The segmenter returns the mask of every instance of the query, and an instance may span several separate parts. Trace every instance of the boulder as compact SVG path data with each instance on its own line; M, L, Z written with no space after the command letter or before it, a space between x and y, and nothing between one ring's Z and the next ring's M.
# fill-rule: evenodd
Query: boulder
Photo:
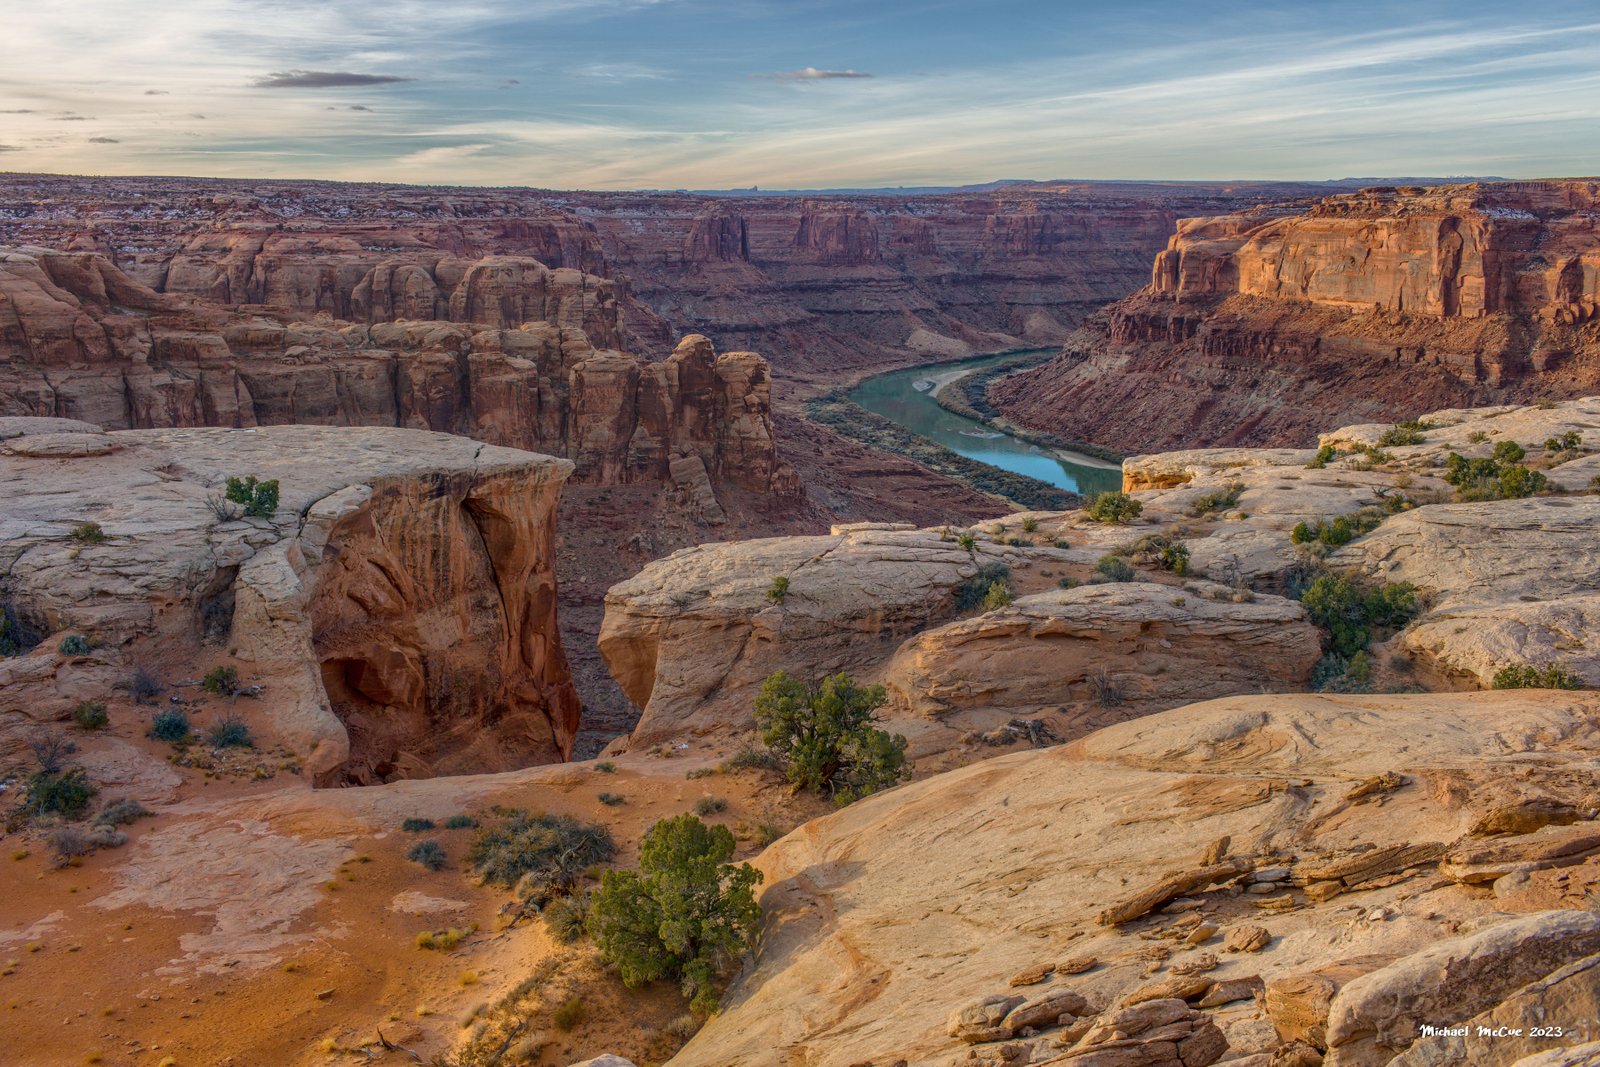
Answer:
M957 1009L951 1014L947 1023L947 1031L950 1036L972 1044L1012 1037L1013 1029L1006 1021L1011 1011L1026 1002L1026 997L1019 995L993 994Z
M1099 1019L1066 1055L1044 1062L1075 1067L1202 1067L1217 1062L1228 1050L1227 1040L1211 1018L1176 999L1157 999L1119 1009Z

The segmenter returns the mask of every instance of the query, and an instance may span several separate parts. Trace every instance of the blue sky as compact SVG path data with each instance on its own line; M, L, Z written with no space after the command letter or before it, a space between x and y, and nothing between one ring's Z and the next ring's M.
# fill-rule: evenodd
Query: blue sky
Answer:
M1482 174L1526 176L1600 174L1600 4L1588 3L1403 3L985 2L618 0L191 0L7 0L0 46L0 170L302 177L580 188L708 188L958 184L1004 178L1294 178Z

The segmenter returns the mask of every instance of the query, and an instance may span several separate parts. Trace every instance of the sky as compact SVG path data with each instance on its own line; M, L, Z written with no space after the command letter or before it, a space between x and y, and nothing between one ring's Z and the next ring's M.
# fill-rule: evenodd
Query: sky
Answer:
M0 171L331 179L596 189L882 187L967 184L1002 179L1324 179L1357 176L1568 176L1600 174L1600 4L1592 0L1263 3L1184 0L412 0L0 0Z

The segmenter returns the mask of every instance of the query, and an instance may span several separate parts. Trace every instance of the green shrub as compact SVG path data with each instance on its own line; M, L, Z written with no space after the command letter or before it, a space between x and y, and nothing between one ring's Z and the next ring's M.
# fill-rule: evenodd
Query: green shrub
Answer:
M1310 689L1317 692L1323 691L1344 676L1350 661L1345 657L1331 652L1322 656L1314 667L1310 679Z
M1502 472L1499 481L1500 495L1507 499L1513 499L1531 496L1545 490L1548 486L1548 477L1541 472L1520 467L1511 467Z
M1087 514L1093 520L1108 524L1125 524L1140 516L1143 504L1123 492L1111 490L1100 493L1088 507Z
M412 833L419 833L435 829L435 823L432 819L421 817L407 817L402 822L400 828L403 832Z
M1332 445L1322 445L1317 451L1312 461L1306 465L1308 469L1323 469L1340 454L1337 448Z
M1574 451L1581 447L1583 439L1581 433L1574 431L1569 431L1561 435L1548 438L1544 444L1544 449L1548 452Z
M1013 600L1012 592L1005 581L996 581L991 584L984 597L981 605L984 612L995 611L1010 605Z
M1080 580L1071 576L1062 576L1057 583L1058 587L1064 590L1076 588L1082 584Z
M1105 579L1112 582L1132 582L1135 577L1135 570L1129 561L1121 556L1114 554L1108 554L1101 557L1095 567L1096 573Z
M446 865L448 857L446 852L442 845L436 839L427 839L419 842L410 848L406 854L408 859L419 864L432 871L442 870Z
M562 1003L552 1015L552 1023L557 1030L563 1032L569 1032L582 1022L586 1013L585 1005L581 997L573 996Z
M1244 490L1244 483L1232 482L1222 489L1213 491L1196 498L1186 507L1186 515L1197 518L1214 512L1232 509L1238 502Z
M1188 574L1190 566L1190 554L1186 545L1180 541L1173 541L1160 549L1157 554L1156 561L1161 568L1180 576Z
M808 685L780 671L767 678L755 702L755 716L764 745L782 760L789 782L816 793L827 791L841 804L895 784L909 773L905 765L906 738L875 728L876 712L887 700L883 686L857 687L847 673L825 677L817 685Z
M963 532L957 539L958 546L969 552L974 552L976 547L976 539L975 535L969 532Z
M226 696L233 696L239 687L239 681L237 669L231 665L224 665L213 668L202 677L202 687L207 691Z
M99 523L90 521L81 524L74 528L70 535L71 539L80 544L99 544L106 541L107 537Z
M1552 661L1537 666L1527 664L1509 665L1498 670L1492 679L1493 689L1521 689L1528 688L1573 690L1587 688L1577 675L1558 662Z
M1378 439L1379 447L1393 447L1419 445L1425 442L1424 432L1435 428L1433 424L1414 420L1395 423Z
M693 808L695 814L702 817L707 817L724 811L727 806L726 800L720 797L704 796L696 801Z
M237 747L246 748L254 748L253 735L247 724L238 716L229 714L223 717L213 724L207 735L210 744L215 748Z
M73 713L74 720L79 727L87 731L97 730L107 726L109 719L105 703L99 701L85 700L78 703L75 707Z
M975 610L983 606L992 587L997 583L1006 584L1010 575L1009 567L1002 563L992 562L982 564L975 575L957 586L954 592L956 610L963 613Z
M83 816L90 800L98 792L80 767L60 770L39 770L28 777L26 809L37 815L58 814L69 819L77 819Z
M1486 443L1489 439L1489 435L1486 431L1480 430L1470 431L1467 437L1467 441L1472 444Z
M766 594L767 598L775 603L782 604L789 590L791 580L786 576L776 576L773 580Z
M609 861L616 851L609 831L603 826L582 823L569 817L515 812L504 825L479 829L466 858L483 882L508 888L517 886L520 897L541 907L556 897L568 895L590 866Z
M456 814L447 818L443 824L446 829L464 829L476 827L478 824L476 820L470 816L465 814Z
M762 914L753 892L763 876L749 864L731 865L736 840L725 826L708 826L695 816L686 814L656 822L643 839L639 870L607 870L591 908L587 924L604 961L617 968L629 988L659 980L676 980L693 1011L708 1015L719 1008L721 980L754 945Z
M180 709L170 708L156 712L146 734L154 740L177 744L187 741L191 735L191 725L187 714Z
M1452 452L1447 458L1444 479L1458 488L1458 498L1464 501L1481 501L1519 498L1533 495L1548 488L1548 479L1543 473L1521 467L1504 465L1499 458L1467 458ZM1496 455L1523 455L1521 447L1514 442L1502 441L1495 448Z
M1345 673L1348 678L1354 682L1364 684L1370 681L1372 669L1371 659L1366 650L1356 652L1351 658Z
M594 769L596 772L609 774L615 773L616 769L615 763L609 760L604 760L596 763Z
M1025 517L1021 523L1021 528L1024 533L1032 533L1036 531L1038 527L1038 520L1033 517Z
M58 644L58 651L65 656L83 656L88 655L91 649L90 642L86 636L73 634L66 637Z
M718 769L724 772L732 772L744 770L764 771L768 770L781 771L785 769L784 762L777 754L766 748L745 743L731 757L721 763Z
M1520 462L1525 458L1526 452L1524 448L1515 441L1504 440L1495 444L1492 451L1492 459L1503 464L1512 464Z
M1408 583L1387 584L1366 590L1345 576L1323 575L1314 580L1301 594L1301 603L1311 620L1327 633L1331 652L1348 659L1364 648L1371 641L1373 627L1396 628L1411 620L1418 609L1414 588Z
M225 496L228 501L241 505L244 516L270 518L275 514L279 503L279 484L278 480L258 481L254 474L244 478L230 477L226 480Z
M553 939L563 944L573 944L583 936L592 901L588 893L577 893L551 902L541 912L544 924Z

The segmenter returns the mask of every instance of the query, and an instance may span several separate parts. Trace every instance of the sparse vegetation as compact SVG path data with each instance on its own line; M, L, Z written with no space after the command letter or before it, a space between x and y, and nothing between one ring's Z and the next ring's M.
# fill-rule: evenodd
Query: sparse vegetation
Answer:
M907 774L905 763L906 738L875 728L876 710L887 701L883 686L858 687L846 673L828 676L811 686L781 671L767 678L755 702L755 717L765 745L782 760L789 781L797 789L828 793L841 805L897 783Z
M56 768L52 770L40 769L28 777L25 807L34 815L58 814L68 819L78 820L85 814L89 802L97 791L81 768Z
M1106 667L1098 667L1088 675L1087 680L1091 691L1097 704L1102 707L1107 708L1119 706L1124 702L1125 696L1120 686Z
M569 895L590 866L610 861L616 850L609 831L603 826L582 823L570 817L514 812L504 825L480 828L468 852L466 859L484 883L515 889L519 898L539 907L560 896Z
M191 738L192 728L187 712L176 708L168 708L155 713L147 733L151 739L176 744L187 742Z
M447 818L443 824L446 829L464 829L476 827L478 824L476 820L470 816L465 814L456 814Z
M1541 472L1510 464L1516 460L1504 458L1515 455L1519 460L1524 454L1520 445L1510 441L1503 441L1496 445L1494 457L1469 459L1453 452L1447 458L1444 480L1457 488L1458 498L1463 501L1482 501L1528 497L1543 491L1548 487L1548 478Z
M228 713L212 725L207 734L210 744L215 748L239 747L244 748L254 748L254 738L247 724L240 717Z
M1492 684L1494 689L1551 689L1572 690L1588 688L1574 672L1557 662L1551 661L1539 665L1523 664L1508 665L1499 669L1493 677Z
M1544 448L1546 452L1555 453L1569 451L1575 451L1581 448L1583 441L1582 434L1576 431L1569 431L1557 436L1553 436L1544 441Z
M58 646L58 650L62 655L76 657L88 655L91 649L89 639L83 635L74 634L63 638Z
M1010 587L1005 581L994 581L989 587L984 596L981 606L984 612L995 611L1008 606L1012 603L1013 597Z
M695 814L702 817L706 817L723 812L727 806L726 800L720 797L704 796L696 801L693 808Z
M1318 544L1332 548L1347 544L1356 537L1364 535L1380 525L1388 513L1387 508L1368 507L1351 514L1338 516L1326 521L1298 522L1291 531L1290 539L1293 544Z
M416 935L415 944L419 949L439 951L448 951L463 941L473 932L473 928L451 928L439 931L425 931Z
M1140 538L1131 546L1124 550L1133 559L1182 576L1190 572L1190 555L1188 546L1166 534L1149 534Z
M239 679L237 669L231 665L221 665L207 672L202 679L202 688L209 692L225 696L233 696L239 688Z
M713 776L717 773L715 768L708 767L692 768L685 772L684 776L686 780L697 780Z
M1307 469L1323 469L1330 462L1337 458L1340 454L1339 450L1331 444L1326 444L1319 447L1312 460L1307 465Z
M1365 589L1343 576L1323 575L1314 580L1301 594L1301 602L1311 620L1328 634L1328 650L1347 659L1364 649L1378 628L1391 629L1405 625L1419 610L1414 588L1408 583L1387 584Z
M155 675L143 667L136 667L125 686L136 704L145 705L150 703L163 692L163 686Z
M975 575L956 587L954 594L957 611L963 613L972 611L981 607L985 610L993 610L984 606L991 590L997 583L1006 589L1010 574L1010 569L1005 563L991 562L982 564Z
M1240 482L1232 482L1223 488L1202 495L1191 502L1186 509L1186 513L1189 517L1196 518L1217 512L1230 510L1237 504L1244 490L1244 485Z
M733 755L719 765L719 770L725 773L745 770L768 771L782 771L784 767L783 760L774 751L752 744L744 744Z
M1038 519L1030 516L1024 518L1021 522L1021 528L1024 533L1033 533L1037 531L1038 525Z
M141 818L147 817L152 813L140 803L127 797L121 797L113 801L107 803L93 819L94 825L118 826L131 824Z
M86 731L94 731L105 727L109 721L109 717L106 706L103 702L94 700L85 700L79 702L75 707L73 713L73 719L80 728Z
M279 504L280 489L278 480L259 481L254 475L243 477L229 477L226 482L224 495L226 500L240 506L245 517L271 518L275 513Z
M976 536L969 532L964 532L957 537L957 542L960 547L970 553L975 551L976 547Z
M1136 575L1135 569L1127 559L1114 553L1102 556L1096 564L1095 570L1097 575L1103 580L1111 582L1130 582L1134 580Z
M626 802L625 797L619 794L608 792L600 792L597 797L600 803L610 807L619 806Z
M1394 447L1420 445L1426 441L1425 432L1436 428L1434 424L1415 420L1396 423L1381 435L1377 443L1381 447Z
M1109 524L1126 524L1137 518L1141 514L1143 505L1123 491L1112 490L1100 493L1087 509L1088 517L1099 522Z
M108 539L99 522L88 521L81 524L74 528L70 535L71 539L81 545L104 543Z
M586 1014L584 1002L581 997L574 996L563 1002L552 1015L552 1024L558 1031L569 1032L582 1022Z
M1489 441L1489 435L1487 431L1480 430L1470 431L1466 438L1469 444L1480 444Z
M1492 458L1496 461L1503 464L1513 464L1521 462L1526 457L1526 450L1519 444L1514 441L1505 440L1496 443L1492 450Z
M563 944L573 944L584 936L592 899L589 893L577 893L551 901L543 910L542 916L546 929L555 940Z
M615 773L616 769L615 763L609 760L604 760L596 763L594 767L596 772L608 774Z
M780 576L774 577L766 594L767 598L777 604L782 604L789 591L790 585L790 579L786 576Z
M763 876L749 864L731 865L736 840L725 826L708 826L693 815L685 814L657 822L644 837L638 870L607 870L590 910L588 928L605 961L616 968L629 988L659 980L676 980L693 1011L708 1015L719 1007L721 980L754 944L762 915L753 893Z
M432 819L421 817L407 817L402 822L400 828L403 832L414 833L426 832L435 829L435 823Z
M441 843L434 839L427 839L417 843L410 848L406 854L408 860L415 862L431 871L438 871L443 869L447 862L447 854Z

